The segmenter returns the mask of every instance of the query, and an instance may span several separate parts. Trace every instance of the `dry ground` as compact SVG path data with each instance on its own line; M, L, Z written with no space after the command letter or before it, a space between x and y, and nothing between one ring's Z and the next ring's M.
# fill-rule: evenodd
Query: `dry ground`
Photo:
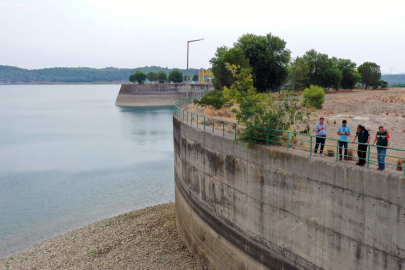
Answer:
M327 91L326 100L322 109L313 112L315 120L323 116L327 125L327 137L338 139L336 132L338 127L344 119L348 121L348 125L351 127L352 135L348 138L353 141L355 134L357 125L362 124L368 129L374 138L379 126L382 125L387 129L391 137L391 147L396 148L405 149L405 88L394 88L387 90L359 90ZM231 112L232 108L228 109L215 110L212 108L202 108L198 106L190 105L189 110L195 113L226 121L235 122L235 115ZM386 154L391 156L405 157L404 152L391 150ZM396 163L399 159L387 157L388 162ZM336 147L325 147L331 152L335 151ZM357 149L357 145L349 144L349 148ZM298 141L298 144L302 144L307 147L309 144ZM219 124L216 128L222 129L222 123L217 123ZM232 125L228 125L228 131L232 131ZM330 140L329 144L337 144ZM356 156L355 150L351 155ZM297 139L308 140L302 137ZM311 134L316 135L312 130ZM208 121L208 126L212 126ZM377 158L373 154L372 157Z
M146 208L101 221L48 240L25 251L4 259L0 260L0 269L210 269L194 258L178 236L175 218L175 208L173 203L169 203Z

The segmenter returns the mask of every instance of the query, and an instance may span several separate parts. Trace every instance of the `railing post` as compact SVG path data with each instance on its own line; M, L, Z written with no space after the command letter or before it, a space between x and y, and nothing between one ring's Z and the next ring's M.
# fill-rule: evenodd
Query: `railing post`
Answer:
M224 127L224 121L222 121L223 123L223 136L225 136Z
M368 149L367 160L367 169L369 169L370 155L370 151L371 147L369 143L368 145Z
M204 117L204 131L206 126L205 123L205 115Z
M191 126L193 122L193 113L191 113Z
M291 133L287 132L287 153L289 150L289 134Z
M267 146L269 146L269 128L267 128Z
M237 137L237 125L235 122L235 141Z
M216 119L212 118L213 122L213 126L212 133L214 133L215 120Z
M183 123L184 121L184 110L182 110L183 112Z
M188 122L188 110L187 112L187 124Z
M336 144L336 162L338 162L339 154L339 142L337 139Z
M197 115L197 129L198 127L198 113Z
M312 157L312 149L313 137L314 136L310 135L310 157Z
M251 125L249 128L249 142L250 144L252 140L251 135Z

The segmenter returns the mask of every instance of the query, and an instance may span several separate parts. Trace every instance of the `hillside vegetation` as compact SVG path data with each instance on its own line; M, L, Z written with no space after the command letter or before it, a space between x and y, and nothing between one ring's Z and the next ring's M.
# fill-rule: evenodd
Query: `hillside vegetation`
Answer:
M100 69L82 67L76 68L68 68L60 67L41 69L36 69L32 70L9 66L4 66L0 65L0 84L21 84L30 83L34 84L41 83L102 83L123 82L127 82L130 75L139 70L146 73L164 71L167 73L175 69L164 68L155 66L134 68L134 69L115 68L111 67ZM198 69L189 69L189 75L191 78L194 74L198 74ZM185 69L179 69L183 74L187 74Z
M382 75L381 79L387 81L390 85L400 83L405 83L405 74L385 74L387 75Z

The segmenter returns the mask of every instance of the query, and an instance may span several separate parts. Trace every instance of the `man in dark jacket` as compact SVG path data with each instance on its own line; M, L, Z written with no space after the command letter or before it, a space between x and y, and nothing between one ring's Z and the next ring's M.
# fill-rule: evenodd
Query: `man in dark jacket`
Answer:
M351 142L354 143L357 137L358 139L358 149L357 153L359 158L359 162L355 164L362 166L364 166L366 161L367 151L368 146L371 138L370 133L366 130L364 126L360 125L357 126L357 131L353 141Z

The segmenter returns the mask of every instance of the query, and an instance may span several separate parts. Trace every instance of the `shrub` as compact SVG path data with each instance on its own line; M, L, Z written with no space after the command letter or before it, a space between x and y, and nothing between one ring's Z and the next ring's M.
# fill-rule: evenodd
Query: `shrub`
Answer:
M203 107L211 106L217 109L220 109L224 107L229 107L233 104L229 104L230 99L224 97L223 91L219 90L213 90L211 91L210 91L199 100L194 99L194 104Z
M335 155L334 149L333 148L329 148L328 150L327 148L327 156L332 157L336 156Z
M402 159L397 159L397 164L396 168L398 171L402 171L403 169L404 164L404 160Z
M303 93L302 96L303 100L302 101L302 106L309 107L309 106L314 107L318 109L322 108L322 106L325 101L325 93L322 87L311 85L310 88L306 88Z
M301 133L308 133L310 129L311 117L311 112L306 108L298 108L299 94L288 91L283 91L276 98L273 94L267 93L258 94L253 85L253 79L249 69L242 68L238 74L237 66L226 64L226 66L233 75L235 79L235 83L230 88L224 87L224 96L235 102L239 105L239 109L233 109L238 123L243 124L246 126L238 137L238 140L246 142L250 145L257 143L264 143L269 139L272 143L282 140L283 135L283 131L290 130L296 133L299 128Z
M387 88L388 86L388 82L383 80L381 80L378 82L379 86L379 87L383 88Z
M347 159L350 160L354 160L353 156L354 158L353 150L348 150L348 154Z

